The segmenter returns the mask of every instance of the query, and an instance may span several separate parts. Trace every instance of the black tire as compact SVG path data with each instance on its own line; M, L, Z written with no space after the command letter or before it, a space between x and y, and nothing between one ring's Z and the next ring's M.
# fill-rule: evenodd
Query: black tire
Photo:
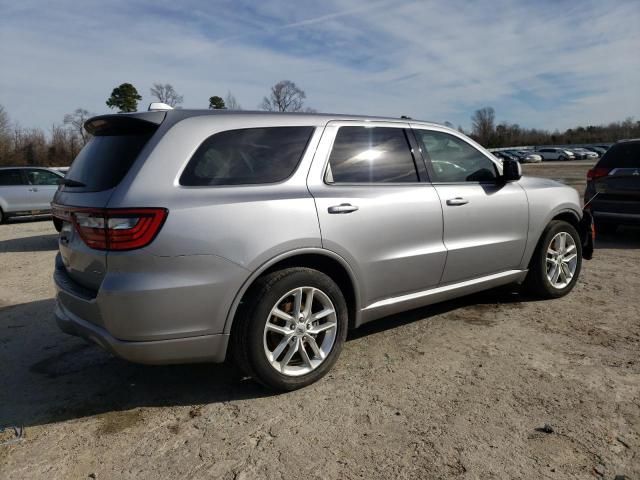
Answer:
M561 161L566 161L569 159L566 156L562 155L558 157L558 160Z
M529 265L529 271L524 283L525 292L537 297L548 299L557 298L567 295L574 287L579 277L582 261L582 247L580 237L576 229L572 225L567 222L559 220L554 220L547 226L542 235L535 250ZM566 232L571 236L576 246L577 261L575 271L571 280L564 288L555 288L547 277L547 251L553 238L560 232Z
M317 381L329 371L337 360L346 339L348 327L348 312L346 302L340 289L332 279L321 272L309 268L295 267L274 272L259 278L247 293L235 318L231 336L231 354L238 367L246 374L271 389L281 391L289 391L301 388ZM264 336L265 326L272 309L282 297L292 290L300 287L314 287L325 293L332 303L336 314L336 336L332 347L322 363L308 373L298 376L285 375L271 365L264 349Z
M6 218L4 213L1 207L0 209L0 224L3 224L5 222Z
M62 230L63 223L62 220L59 219L54 217L52 220L54 227L58 233L59 232Z

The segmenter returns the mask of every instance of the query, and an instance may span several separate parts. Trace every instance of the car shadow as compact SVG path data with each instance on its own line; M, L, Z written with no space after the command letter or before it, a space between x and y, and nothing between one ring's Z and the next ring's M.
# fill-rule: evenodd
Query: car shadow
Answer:
M114 357L97 346L60 332L53 319L54 299L48 299L29 303L5 307L0 306L0 363L2 370L0 381L0 425L15 425L34 426L142 407L193 406L276 395L250 379L245 378L231 363L164 366L150 366L134 364ZM516 303L529 300L514 291L499 289L377 320L350 333L349 340L394 328L419 320L428 321L431 317L459 308L474 305L479 309L483 304Z
M31 236L20 238L16 238L5 240L0 240L0 253L7 252L25 252L52 251L58 249L58 235L54 233L43 235Z
M595 249L640 249L640 227L636 226L623 226L618 228L614 233L598 233L596 229Z

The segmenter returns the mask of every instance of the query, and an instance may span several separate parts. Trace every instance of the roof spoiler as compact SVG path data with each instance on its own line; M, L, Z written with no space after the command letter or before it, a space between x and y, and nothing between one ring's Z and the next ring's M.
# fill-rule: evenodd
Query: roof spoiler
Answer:
M100 115L89 119L85 122L84 127L90 134L99 136L104 135L109 135L145 133L152 133L163 121L166 115L166 111L152 111L150 112L143 112Z

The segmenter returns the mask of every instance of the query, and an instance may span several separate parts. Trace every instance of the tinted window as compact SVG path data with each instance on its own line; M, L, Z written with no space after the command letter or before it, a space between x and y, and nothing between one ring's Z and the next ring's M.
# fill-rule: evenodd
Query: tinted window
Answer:
M329 166L326 176L327 183L375 183L398 182L415 182L419 180L412 154L403 129L378 127L371 128L361 127L341 127L338 131L329 160Z
M604 154L598 165L599 167L610 168L640 168L640 143L632 142L628 143L622 143L614 145Z
M20 170L0 170L0 186L19 185L23 184L22 176L21 175Z
M115 187L127 173L140 152L151 136L151 133L141 134L99 135L93 137L83 148L73 162L66 176L68 178L83 183L86 187L63 187L72 191L101 191Z
M27 180L30 185L57 185L58 180L62 177L58 175L46 170L27 170Z
M423 149L429 156L433 170L432 174L434 182L473 182L494 181L497 177L497 171L494 163L481 152L464 141L452 135L443 132L423 130L415 130L417 138Z
M314 128L310 127L271 127L234 130L222 132L209 137L198 149L188 164L180 179L180 184L187 186L231 185L273 183L285 180L293 173L299 162Z

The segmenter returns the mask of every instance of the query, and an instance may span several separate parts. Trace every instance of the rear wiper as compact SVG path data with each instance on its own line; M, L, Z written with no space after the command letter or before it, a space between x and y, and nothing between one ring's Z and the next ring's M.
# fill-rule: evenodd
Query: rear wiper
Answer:
M62 178L56 181L60 185L62 185L70 187L86 187L86 184L83 183L79 181L68 178Z

